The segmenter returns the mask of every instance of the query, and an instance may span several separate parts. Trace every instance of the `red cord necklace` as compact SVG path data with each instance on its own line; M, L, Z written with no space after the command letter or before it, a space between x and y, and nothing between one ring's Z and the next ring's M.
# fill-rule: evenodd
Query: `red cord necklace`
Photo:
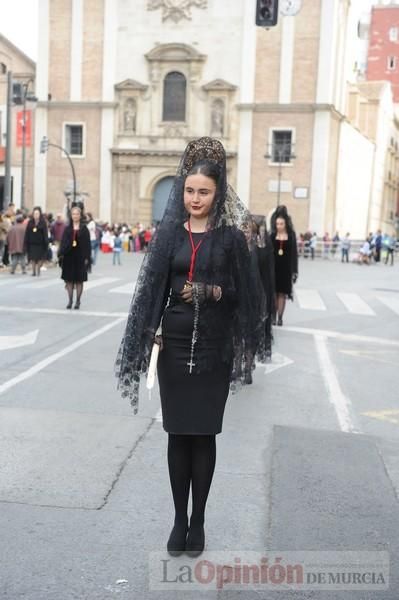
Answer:
M283 241L285 240L279 240L280 242L280 247L278 251L278 253L281 257L284 253L283 248Z
M73 229L73 239L72 246L75 247L77 246L77 242L76 237L77 239L77 234L78 230L77 229Z
M202 243L204 238L203 238L199 241L197 245L194 244L193 236L192 233L190 220L188 220L188 227L192 251L190 264L190 268L188 276L188 283L192 283L193 275L195 267L196 257L199 249Z

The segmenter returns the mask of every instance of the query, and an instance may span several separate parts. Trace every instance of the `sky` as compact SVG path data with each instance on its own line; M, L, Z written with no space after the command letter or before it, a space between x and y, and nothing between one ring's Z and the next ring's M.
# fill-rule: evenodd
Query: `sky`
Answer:
M38 5L41 0L0 0L0 33L6 37L32 59L36 61L37 57L38 31Z

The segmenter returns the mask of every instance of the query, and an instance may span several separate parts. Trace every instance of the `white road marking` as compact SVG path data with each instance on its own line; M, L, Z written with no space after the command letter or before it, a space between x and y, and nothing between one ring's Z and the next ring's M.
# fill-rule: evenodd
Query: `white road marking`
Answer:
M84 283L84 291L88 291L94 288L111 283L113 283L120 280L120 278L104 277L102 278L89 280L89 281Z
M390 296L377 296L377 299L386 306L394 312L394 313L399 314L399 298Z
M16 348L34 344L36 342L39 330L35 330L24 335L14 336L0 336L0 351L3 350Z
M337 292L337 296L341 301L347 309L349 313L353 314L375 316L375 313L368 305L359 295L355 293Z
M327 338L334 338L348 341L361 342L388 346L399 347L399 341L369 336L364 336L353 334L349 334L326 330L289 326L285 326L279 329L280 333L286 331L300 333L310 335L321 335Z
M64 315L62 316L74 314L74 318L78 316L86 316L101 317L118 318L116 317L126 318L129 314L126 312L116 312L94 311L75 310L59 309L36 308L14 307L4 306L0 306L0 311L9 313L10 312L22 313L45 314Z
M52 278L54 279L42 280L38 281L36 280L33 282L28 283L24 283L20 285L18 285L18 288L27 289L43 289L58 285L60 286L63 281L59 278L56 279Z
M117 325L119 325L124 319L119 318L104 326L99 329L64 348L63 350L49 356L24 372L0 385L0 395L7 391L18 384L32 377L44 369L51 364L75 350L81 346L102 335Z
M355 426L352 415L353 415L352 405L349 399L344 394L341 389L334 365L329 356L326 337L322 335L314 335L314 338L322 374L324 378L329 398L335 410L341 430L344 432L359 432L359 429Z
M286 356L276 352L272 352L272 362L265 364L260 363L256 362L256 367L260 369L264 369L264 374L266 375L272 372L288 365L293 364L294 361Z
M300 289L296 288L295 292L299 305L302 309L311 310L326 310L326 307L318 291L311 289Z
M131 295L133 294L135 289L136 283L136 281L132 281L134 282L129 282L129 283L109 290L110 293L115 293Z

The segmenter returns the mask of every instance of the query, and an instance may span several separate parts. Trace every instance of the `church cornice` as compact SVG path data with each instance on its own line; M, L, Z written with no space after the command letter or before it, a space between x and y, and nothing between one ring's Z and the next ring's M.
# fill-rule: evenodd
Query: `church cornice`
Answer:
M216 79L202 86L202 89L206 91L235 91L238 87L222 79Z
M148 85L143 84L135 80L131 79L127 79L117 84L115 84L115 90L119 91L128 90L145 91L148 89Z
M334 105L325 103L291 103L287 104L271 103L238 103L236 106L239 111L251 111L257 113L309 113L313 113L321 111L325 112L326 111L331 113L340 118L344 118L342 114L336 109Z
M174 157L180 159L182 153L182 149L174 150L161 150L138 148L120 148L114 147L110 149L113 155L126 155L148 157ZM226 154L227 158L234 158L237 156L237 152L227 151Z
M88 101L58 101L53 100L49 101L38 101L37 106L41 108L54 109L59 109L90 108L116 108L119 104L116 102Z
M149 62L189 62L196 61L203 62L206 60L206 56L201 54L194 48L186 44L176 43L172 43L168 44L161 44L152 49L152 50L144 55Z

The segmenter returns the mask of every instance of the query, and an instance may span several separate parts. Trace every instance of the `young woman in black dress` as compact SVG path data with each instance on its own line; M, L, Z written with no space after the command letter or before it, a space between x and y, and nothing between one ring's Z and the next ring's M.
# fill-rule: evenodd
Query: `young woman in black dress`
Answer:
M282 205L276 209L271 218L271 234L274 250L275 272L276 308L277 312L277 326L283 326L283 315L285 310L286 298L293 300L293 284L297 281L298 273L298 263L297 242L291 219L288 214L286 207ZM276 324L276 317L273 322Z
M28 261L32 263L32 276L40 276L40 270L43 263L46 259L49 245L48 227L40 207L35 207L33 210L32 216L27 225L25 234L24 245L28 257Z
M182 157L164 216L144 259L138 279L125 333L118 354L116 370L122 395L129 397L137 414L140 374L147 372L149 357L154 340L160 345L158 372L164 429L168 434L168 466L175 511L174 524L167 545L168 552L176 557L184 551L195 557L203 551L205 542L204 523L205 508L214 471L216 456L216 435L222 431L223 416L230 385L244 381L246 351L254 352L264 331L265 301L257 264L252 263L250 253L254 251L251 217L226 181L226 158L223 146L213 138L201 138L190 143ZM190 487L192 492L192 511L189 523L187 512ZM157 331L162 317L162 333Z
M59 255L59 262L62 267L61 278L65 281L65 285L68 295L68 300L67 309L71 309L73 302L73 290L76 289L76 300L74 308L79 310L84 283L88 278L87 274L91 264L91 250L90 235L86 226L82 222L82 209L78 206L74 206L71 211L71 218L70 222L64 231L60 246Z

